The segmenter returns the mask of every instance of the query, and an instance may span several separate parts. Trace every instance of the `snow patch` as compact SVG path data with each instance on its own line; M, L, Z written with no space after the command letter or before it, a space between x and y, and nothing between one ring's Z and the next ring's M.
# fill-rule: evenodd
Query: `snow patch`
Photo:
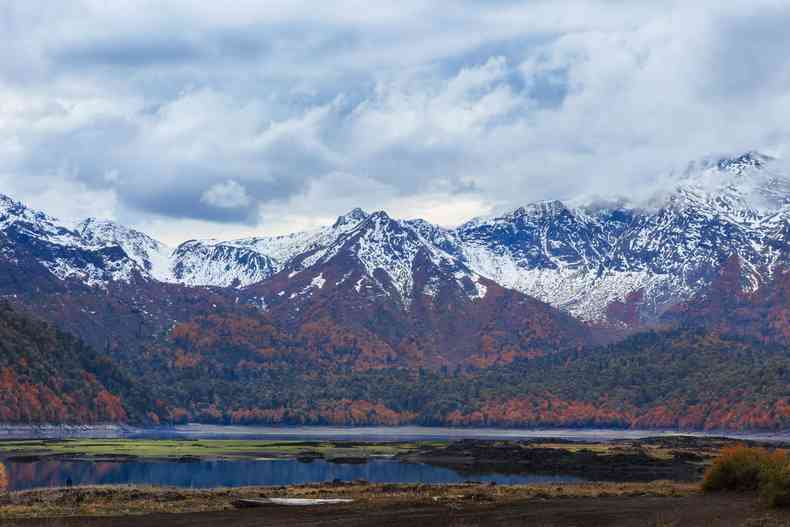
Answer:
M310 286L318 289L322 289L326 281L323 277L323 273L322 273L312 279Z

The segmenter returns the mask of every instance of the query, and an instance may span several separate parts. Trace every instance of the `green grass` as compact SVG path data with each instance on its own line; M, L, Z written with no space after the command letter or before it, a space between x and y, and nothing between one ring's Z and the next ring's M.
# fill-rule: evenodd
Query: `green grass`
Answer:
M171 440L112 439L71 439L67 440L36 440L0 441L0 457L31 456L68 456L79 457L130 456L141 458L178 458L183 457L216 458L285 457L297 457L304 454L316 452L327 458L388 456L411 452L419 447L421 443L364 443L280 441L240 440Z

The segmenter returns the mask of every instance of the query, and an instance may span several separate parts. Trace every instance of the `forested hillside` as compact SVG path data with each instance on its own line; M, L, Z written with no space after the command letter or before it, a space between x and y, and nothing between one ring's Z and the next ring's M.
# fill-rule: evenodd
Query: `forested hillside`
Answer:
M144 363L148 369L140 374L166 390L160 395L178 408L174 413L179 419L238 424L267 423L313 424L421 424L479 426L669 428L691 429L772 430L790 428L790 352L782 345L768 345L758 340L696 329L641 333L611 346L514 359L511 363L483 368L461 366L432 369L398 367L358 369L339 361L336 367L317 361L299 340L287 336L266 325L247 329L256 339L218 337L223 334L243 335L238 328L206 324L178 328L170 347L151 351Z
M782 344L700 328L641 333L609 346L512 358L508 363L480 367L473 364L425 368L369 360L374 351L340 335L327 340L313 341L309 335L284 332L264 317L206 316L174 327L165 343L147 347L136 363L118 367L76 339L0 303L0 420L13 423L66 422L76 423L121 422L148 424L195 421L236 424L415 424L469 426L667 428L691 429L774 430L790 428L790 351Z
M146 393L148 388L132 380L105 357L100 356L78 339L56 329L51 325L15 311L6 303L0 301L0 423L73 423L78 424L112 422L150 422L148 412L155 412L153 401Z

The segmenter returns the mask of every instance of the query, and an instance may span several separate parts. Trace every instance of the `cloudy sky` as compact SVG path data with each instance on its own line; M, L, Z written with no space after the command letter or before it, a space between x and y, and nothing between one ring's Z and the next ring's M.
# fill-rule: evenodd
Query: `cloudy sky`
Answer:
M787 1L517 1L498 0L373 2L352 0L316 1L46 1L0 3L0 191L68 220L94 215L123 221L172 243L195 237L227 237L291 231L323 224L355 206L448 224L541 199L629 192L667 170L702 156L762 149L781 156L790 140L790 6Z

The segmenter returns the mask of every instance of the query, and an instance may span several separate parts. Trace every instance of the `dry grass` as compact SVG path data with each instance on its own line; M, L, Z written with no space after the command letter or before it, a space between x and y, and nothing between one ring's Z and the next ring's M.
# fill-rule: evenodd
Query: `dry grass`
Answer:
M7 489L9 482L5 465L0 461L0 492L4 492Z

